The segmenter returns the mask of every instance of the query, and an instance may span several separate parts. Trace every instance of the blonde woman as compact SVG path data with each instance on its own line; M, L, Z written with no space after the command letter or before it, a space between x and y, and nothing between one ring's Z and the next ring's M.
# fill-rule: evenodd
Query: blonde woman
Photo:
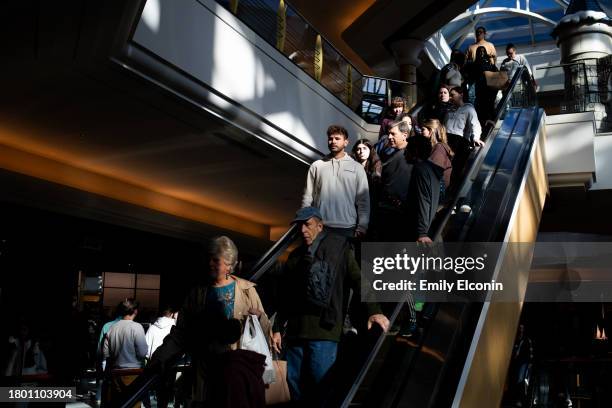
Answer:
M445 128L438 119L430 119L423 122L422 131L422 136L428 139L430 148L428 156L428 160L440 167L444 170L442 179L443 179L445 188L449 188L452 169L452 160L454 153L448 144L446 131Z

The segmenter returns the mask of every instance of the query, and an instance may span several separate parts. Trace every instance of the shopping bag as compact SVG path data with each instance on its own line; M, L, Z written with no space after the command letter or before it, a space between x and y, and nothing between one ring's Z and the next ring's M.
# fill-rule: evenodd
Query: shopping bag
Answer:
M263 332L257 316L253 315L248 315L245 325L243 333L240 340L240 348L246 350L256 352L265 356L265 367L263 375L263 380L265 384L272 384L275 380L275 371L267 339Z
M290 401L290 394L287 379L287 361L275 359L273 363L276 375L276 381L273 383L268 385L265 391L265 395L266 405L271 405L285 403Z
M506 88L508 84L508 74L504 71L496 72L488 71L484 72L487 85L490 89L502 90Z

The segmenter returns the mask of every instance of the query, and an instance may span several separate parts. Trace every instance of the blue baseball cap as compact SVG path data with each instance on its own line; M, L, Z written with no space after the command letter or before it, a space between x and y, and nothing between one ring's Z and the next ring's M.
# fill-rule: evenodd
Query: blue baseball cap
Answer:
M324 220L318 208L314 207L305 207L300 209L296 213L295 218L291 222L291 224L306 221L314 216L320 220Z

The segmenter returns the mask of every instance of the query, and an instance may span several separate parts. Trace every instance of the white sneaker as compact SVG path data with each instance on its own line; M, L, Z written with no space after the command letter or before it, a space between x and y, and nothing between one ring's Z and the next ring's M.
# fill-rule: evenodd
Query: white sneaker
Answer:
M471 212L471 208L470 205L466 204L465 204L461 206L459 210L462 213L469 213Z

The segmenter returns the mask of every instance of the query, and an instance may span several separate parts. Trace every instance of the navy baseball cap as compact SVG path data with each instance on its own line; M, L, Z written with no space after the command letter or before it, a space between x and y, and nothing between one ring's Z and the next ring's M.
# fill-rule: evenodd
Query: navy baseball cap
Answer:
M322 220L323 218L318 208L314 207L306 207L299 209L296 213L295 218L290 223L293 224L298 222L302 222L314 217L319 218L317 219Z

